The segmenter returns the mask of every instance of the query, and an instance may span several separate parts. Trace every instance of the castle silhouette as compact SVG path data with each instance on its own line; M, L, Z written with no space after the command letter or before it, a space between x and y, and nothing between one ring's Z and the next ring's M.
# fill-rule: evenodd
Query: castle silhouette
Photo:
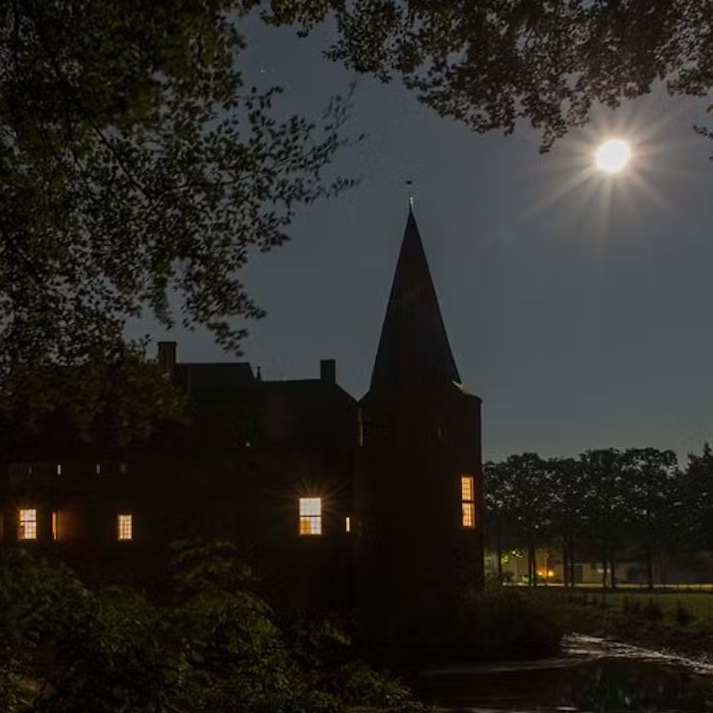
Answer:
M180 363L174 342L159 342L158 363L187 396L189 423L160 428L149 440L123 448L76 441L49 430L6 441L0 487L3 543L17 544L64 561L90 582L128 582L151 589L165 580L171 541L193 537L233 542L260 577L262 592L272 604L297 610L356 609L378 619L406 605L452 607L483 584L483 562L480 398L464 391L448 339L416 221L410 209L367 395L358 402L337 384L335 362L322 360L320 379L265 381L246 363Z

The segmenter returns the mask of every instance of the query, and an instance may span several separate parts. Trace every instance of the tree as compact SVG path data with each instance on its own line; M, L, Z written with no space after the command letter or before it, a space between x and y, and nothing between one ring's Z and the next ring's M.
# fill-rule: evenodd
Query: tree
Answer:
M628 449L622 455L622 467L626 484L628 505L635 531L643 540L645 551L648 588L654 588L654 562L672 542L674 523L672 516L674 512L674 495L677 476L677 458L673 451L662 451L652 448Z
M60 404L73 392L65 370L55 371L54 366L108 364L100 380L121 379L123 362L142 362L142 350L124 343L127 321L149 313L164 326L207 327L225 348L238 354L245 331L233 318L256 319L264 314L242 285L239 272L254 251L266 252L288 240L285 232L298 205L340 192L351 182L325 175L330 160L344 142L341 132L346 115L345 101L333 100L319 125L297 115L280 121L272 109L280 90L250 88L239 67L245 45L239 23L256 3L246 0L134 0L108 4L99 0L0 0L0 372L6 408L38 401L38 407ZM80 410L89 421L102 409L93 392ZM34 387L37 375L50 384L51 400ZM144 376L155 383L158 375L151 369Z
M355 0L345 4L307 1L283 4L293 9L283 17L290 23L312 8L311 19L322 16L330 4L335 5L339 34L329 56L361 72L372 74L385 81L400 75L408 87L416 91L422 101L443 116L455 117L479 132L500 128L510 134L522 118L543 132L543 149L572 127L584 123L595 101L615 108L622 100L647 94L658 81L666 80L670 92L703 96L713 87L713 6L694 0L562 0L553 3L540 0L429 0Z
M586 485L585 506L590 515L591 533L600 543L603 569L602 584L605 589L609 580L612 588L616 588L616 551L627 532L631 519L631 514L628 506L627 489L623 471L622 453L618 450L610 448L587 451L579 456Z
M680 499L682 504L681 513L679 520L680 536L689 549L710 549L713 545L713 451L707 442L700 456L693 454L689 454L687 467L681 475Z
M551 500L553 504L553 533L561 539L563 558L563 578L565 586L575 586L575 566L577 559L577 544L588 528L587 495L587 485L581 462L573 458L552 458L547 462L551 475Z
M528 572L530 584L537 585L536 547L542 543L544 535L549 531L552 519L552 504L548 470L545 462L537 453L525 453L517 456L510 456L502 465L508 485L508 499L511 504L513 522L518 534L526 544L528 555Z
M511 486L508 480L508 470L503 463L494 463L490 461L483 464L483 473L486 485L485 492L485 499L487 514L485 533L490 546L494 548L496 555L498 582L503 582L503 540L512 529L511 516L513 510L512 503L513 495Z

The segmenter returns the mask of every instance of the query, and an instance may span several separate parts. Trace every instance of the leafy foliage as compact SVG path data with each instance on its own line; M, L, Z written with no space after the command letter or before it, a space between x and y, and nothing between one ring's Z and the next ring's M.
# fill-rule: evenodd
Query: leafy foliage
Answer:
M595 101L614 108L624 99L646 95L658 81L666 81L671 92L705 95L713 84L713 54L710 41L713 30L713 10L709 4L690 0L624 0L620 2L581 0L546 2L539 0L432 0L423 3L404 0L357 0L343 5L335 3L339 35L329 54L334 59L386 81L398 75L428 105L441 115L456 118L479 132L501 129L510 134L523 119L542 131L544 150L573 126L584 124ZM324 4L308 1L283 4L314 9L313 16L318 16ZM287 21L294 22L299 13L287 14Z
M373 705L389 710L415 713L423 710L406 689L355 659L342 635L327 625L325 634L341 641L342 655L338 662L330 662L322 645L307 660L291 636L285 636L275 624L268 606L248 590L250 580L227 545L185 542L177 547L176 577L180 585L172 604L155 605L128 588L113 588L98 592L87 590L68 570L36 562L24 551L4 552L0 564L0 708L8 713L62 713L91 711L98 713L207 713L216 711L258 713L342 713L349 704Z
M124 338L127 321L149 313L167 328L179 323L189 329L206 326L224 347L237 353L246 330L231 320L260 318L264 313L247 294L239 274L252 253L281 246L297 206L343 190L352 182L324 175L331 158L344 143L342 129L347 113L346 101L335 98L317 123L300 116L281 118L272 110L281 90L249 87L239 67L245 44L240 23L255 3L248 0L195 0L106 3L99 0L10 0L0 3L0 378L6 390L5 407L76 402L76 383L62 371L45 393L36 388L35 374L50 379L48 365L90 367L89 385L109 378L124 388L126 366L142 356L142 349L127 349ZM84 420L97 416L107 394L85 387ZM142 371L143 382L157 382L155 372ZM101 362L109 368L98 374ZM133 405L135 392L125 400Z

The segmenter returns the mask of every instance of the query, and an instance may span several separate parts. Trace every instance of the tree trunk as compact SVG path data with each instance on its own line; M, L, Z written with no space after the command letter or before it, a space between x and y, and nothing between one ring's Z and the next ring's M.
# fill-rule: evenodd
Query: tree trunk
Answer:
M612 589L616 589L616 569L615 552L615 548L614 544L610 544L610 580Z
M567 588L569 581L569 576L568 567L569 563L568 552L568 544L567 539L568 538L564 537L562 547L562 556L563 578L563 583L565 588Z
M646 555L647 575L648 589L652 590L654 586L653 555L651 542L648 540L646 548Z
M576 587L577 582L576 573L576 554L575 541L574 537L570 537L570 551L569 558L571 570L570 573L570 580L572 588Z
M529 555L529 564L530 580L531 586L537 586L537 575L536 554L534 544L531 540L528 545Z
M496 522L496 545L497 565L497 569L498 581L501 586L503 582L502 559L502 552L501 531L499 517Z
M608 564L607 551L606 545L602 544L602 585L603 589L607 589L607 568Z

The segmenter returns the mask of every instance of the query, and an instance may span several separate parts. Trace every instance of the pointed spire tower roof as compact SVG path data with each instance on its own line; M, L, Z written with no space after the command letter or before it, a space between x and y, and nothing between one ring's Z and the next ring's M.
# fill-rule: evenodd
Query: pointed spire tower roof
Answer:
M410 209L384 320L371 381L371 390L399 383L413 385L461 382L449 343L420 235L412 208Z

